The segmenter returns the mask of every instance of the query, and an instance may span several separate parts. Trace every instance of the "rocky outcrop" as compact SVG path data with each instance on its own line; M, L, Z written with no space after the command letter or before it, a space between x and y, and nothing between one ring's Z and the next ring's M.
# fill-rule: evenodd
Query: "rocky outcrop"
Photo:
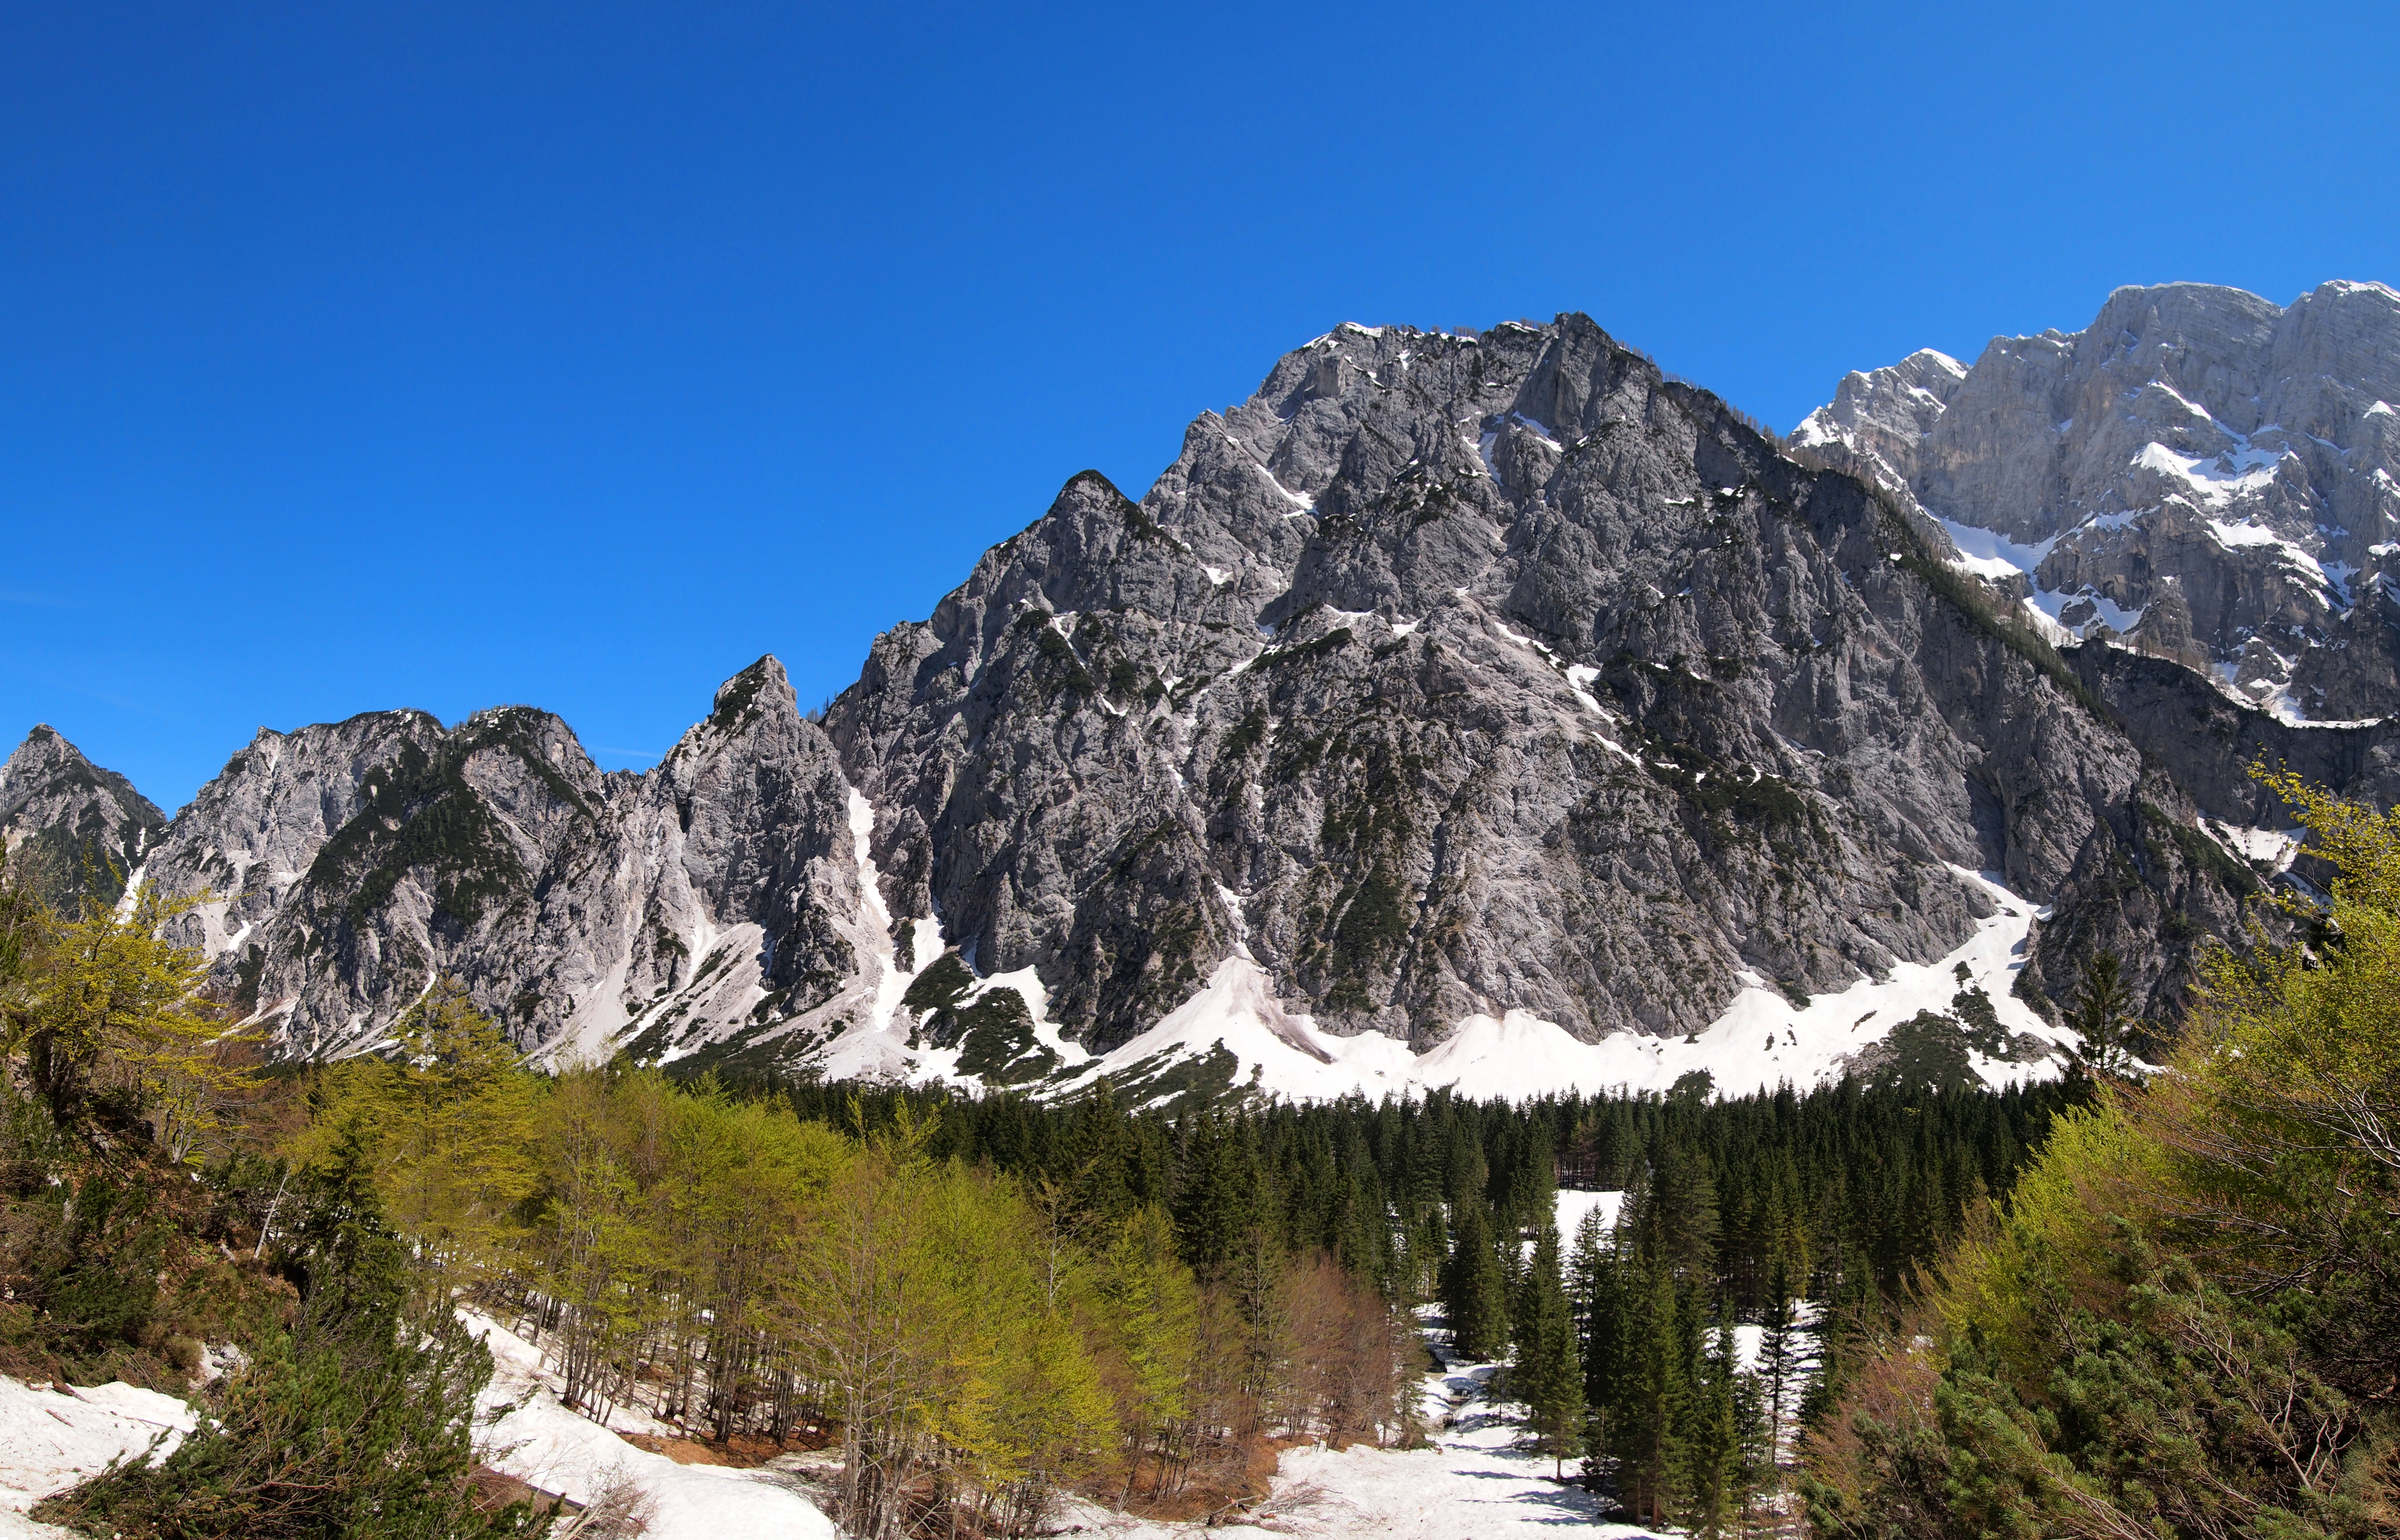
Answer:
M57 907L70 909L86 896L112 904L122 894L128 876L143 865L168 820L120 774L95 766L67 740L47 725L37 725L0 769L0 839L5 839L8 872Z
M2025 573L2027 598L2080 638L2115 639L2216 678L2230 695L2294 722L2380 718L2400 702L2400 604L2392 586L2400 560L2400 295L2380 284L2330 282L2284 307L2236 290L2188 283L2118 290L2082 333L1997 339L1955 380L1940 355L1919 353L1893 367L1850 376L1793 435L1793 445L1869 475L1944 522L1981 571Z
M1248 402L1193 426L1180 456L1138 505L1091 473L1071 481L1045 518L993 551L928 621L887 633L827 720L852 778L880 811L873 850L893 913L934 916L979 971L1037 970L1057 1022L1098 1048L1141 1031L1237 948L1255 958L1320 1025L1432 1043L1464 1015L1523 1008L1589 1039L1619 1030L1685 1033L1707 1024L1748 976L1813 992L1956 946L1985 901L1951 868L1993 869L2030 895L2074 888L2086 906L2131 898L2088 874L2131 872L2149 898L2225 923L2238 900L2151 858L2141 807L2189 823L2189 802L2145 780L2139 756L2039 639L1993 620L1994 596L1948 570L1908 522L1848 477L1796 466L1708 394L1672 384L1580 316L1471 336L1347 327L1283 360ZM2152 945L2133 957L2141 983L2171 997L2184 953ZM2061 947L2052 978L2080 970L2080 945ZM1957 383L1928 355L1916 377Z
M285 733L263 731L150 843L144 875L167 897L190 901L170 929L213 959L220 986L294 1053L333 1056L374 1043L437 976L456 976L529 1048L555 1059L646 1036L653 1051L778 1020L820 1004L857 972L857 959L830 917L854 915L859 902L845 785L828 743L799 713L780 665L768 658L726 684L712 713L648 776L601 774L563 721L529 707L498 708L448 728L422 712L376 713ZM46 752L39 733L17 759Z

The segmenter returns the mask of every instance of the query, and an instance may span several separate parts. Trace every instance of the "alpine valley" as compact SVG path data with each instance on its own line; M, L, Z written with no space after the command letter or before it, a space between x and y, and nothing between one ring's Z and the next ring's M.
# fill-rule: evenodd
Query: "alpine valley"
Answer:
M1853 1073L1998 1083L2056 1072L2064 1002L2099 954L2116 953L2144 1013L2175 1017L2206 937L2243 939L2253 893L2311 873L2251 763L2284 764L2346 797L2400 802L2400 294L2338 281L2283 307L2235 290L2184 284L2117 291L2084 332L1994 340L1971 365L1929 351L1842 381L1834 401L1782 441L1575 315L1466 334L1345 325L1281 358L1248 402L1193 422L1179 456L1138 503L1087 470L934 608L875 639L857 683L811 717L771 657L743 670L654 770L602 773L557 716L510 705L451 725L406 709L258 735L171 821L45 726L0 770L0 826L56 894L115 899L129 879L192 905L170 923L288 1056L360 1052L446 974L542 1062L609 1056L804 1076L950 1083L1159 1100L1244 1088L1305 1098L1451 1084L1472 1096L1670 1086L1703 1070L1725 1091Z

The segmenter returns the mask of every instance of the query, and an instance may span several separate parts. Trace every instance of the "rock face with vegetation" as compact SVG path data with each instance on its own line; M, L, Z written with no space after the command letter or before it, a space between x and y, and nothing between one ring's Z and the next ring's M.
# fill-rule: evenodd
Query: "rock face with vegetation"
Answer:
M2015 452L1961 412L1997 388L1930 353L1852 381L1792 453L1707 392L1670 379L1580 315L1469 335L1345 326L1280 360L1249 401L1193 422L1179 457L1138 503L1084 471L1032 525L993 548L931 617L876 638L859 681L811 722L770 658L726 684L712 714L648 775L602 774L555 717L510 707L448 728L411 712L260 736L175 820L148 874L173 894L214 893L182 921L250 1009L275 1014L293 1049L323 1053L371 1042L441 974L454 974L523 1043L556 1056L629 1043L643 1059L701 1052L874 1074L891 1058L839 1055L840 1032L873 1022L1015 1082L1048 1072L1052 1025L1093 1051L1126 1043L1189 1001L1231 959L1260 969L1279 1006L1336 1033L1375 1029L1427 1049L1466 1017L1524 1009L1585 1039L1704 1029L1746 984L1811 994L1957 949L1993 904L1974 870L2050 908L2033 933L2023 989L2047 1009L2101 950L2118 951L2138 1004L2171 1011L2202 936L2233 934L2263 875L2238 832L2259 811L2226 764L2148 741L2190 701L2143 698L2120 665L2157 660L2076 640L2022 604L2024 578L1980 576L1925 513L1936 486L2018 486L1969 462ZM2322 294L2287 351L2340 375L2326 402L2379 389L2371 300ZM2062 505L2039 498L1989 526L2044 540ZM2380 739L2333 767L2336 785L2383 774ZM2184 299L2111 300L2130 335ZM2217 695L2243 745L2281 719Z
M843 783L823 733L801 717L779 664L765 659L720 690L715 710L648 776L600 773L563 721L527 707L489 710L449 729L421 712L377 713L284 734L263 732L177 817L146 873L167 897L200 900L173 922L174 938L205 949L240 1008L274 1018L291 1051L334 1054L371 1043L439 976L456 976L525 1043L557 1056L604 1048L647 1029L661 1047L682 1021L758 1018L787 1002L809 1007L856 971L850 946L833 922L859 906Z
M1283 360L1250 401L1190 429L1182 454L1138 505L1086 473L1033 526L993 550L930 620L879 637L862 682L833 703L826 725L880 816L874 851L895 914L935 914L978 970L1040 969L1056 1019L1103 1046L1151 1024L1242 946L1323 1026L1378 1029L1426 1047L1464 1015L1522 1007L1588 1038L1619 1030L1684 1033L1708 1024L1748 974L1812 992L1957 946L1984 902L1949 868L1997 869L2017 892L2183 912L2229 929L2249 874L2194 862L2156 826L2189 824L2189 801L2089 706L2072 672L1900 514L1848 476L1807 470L1707 393L1673 383L1580 316L1471 337L1346 327ZM2069 917L2096 946L2120 927ZM2177 963L2148 957L2146 983Z
M68 907L86 894L112 903L122 893L126 879L146 858L167 823L165 815L120 774L96 767L54 729L40 724L0 768L0 838L5 838L7 862L52 904Z

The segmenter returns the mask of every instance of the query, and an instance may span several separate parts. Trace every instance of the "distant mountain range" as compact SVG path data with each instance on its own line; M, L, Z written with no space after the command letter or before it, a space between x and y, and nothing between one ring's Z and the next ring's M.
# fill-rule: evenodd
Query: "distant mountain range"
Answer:
M1346 325L1283 357L1248 402L1191 424L1180 454L1138 504L1088 470L920 620L876 637L859 680L811 722L770 657L724 684L710 713L648 774L600 771L556 716L508 706L449 726L411 711L260 734L171 821L44 727L0 770L0 822L13 853L58 893L115 896L114 866L173 895L211 894L177 924L290 1054L337 1055L374 1045L437 974L457 974L530 1051L1074 1092L1098 1078L1151 1099L1243 1087L1311 1096L1451 1083L1510 1094L1709 1075L1723 1088L1850 1072L1998 1080L2050 1071L2058 1014L2093 954L2115 950L2150 1013L2173 1015L2204 937L2240 935L2245 901L2293 861L2281 813L2242 770L2260 756L2379 802L2400 800L2393 756L2400 539L2400 298L2379 285L2328 284L2288 307L2195 284L2119 291L2083 334L1996 340L1970 368L1930 351L1845 381L1785 443L1574 316L1464 334Z

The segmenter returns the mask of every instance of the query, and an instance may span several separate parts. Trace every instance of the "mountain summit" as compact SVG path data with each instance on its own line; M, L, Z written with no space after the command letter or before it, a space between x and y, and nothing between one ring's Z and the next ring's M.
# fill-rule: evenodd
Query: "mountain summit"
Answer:
M1576 315L1477 334L1344 325L1278 360L1255 394L1188 429L1180 454L1138 503L1094 471L1073 479L923 620L880 635L821 725L798 711L781 667L764 658L646 775L600 773L562 722L522 706L448 726L415 712L261 734L178 817L148 857L147 878L180 894L212 894L183 922L246 1008L273 1024L289 1052L353 1052L380 1041L398 1014L440 974L455 974L530 1049L1071 1091L1101 1076L1153 1097L1254 1082L1265 1090L1330 1095L1439 1083L1520 1092L1572 1083L1666 1086L1703 1070L1721 1087L1848 1071L2004 1079L2041 1070L2056 1007L2102 949L2121 955L2138 998L2168 1013L2204 935L2239 934L2243 901L2289 861L2230 753L2270 742L2346 769L2338 783L2382 787L2370 728L2323 728L2299 709L2379 715L2394 691L2372 666L2226 692L2137 622L2121 632L2075 622L2072 599L2147 619L2164 602L2090 566L2019 569L1971 553L1980 537L2055 557L2137 525L2118 504L2148 496L2131 424L2163 400L2045 341L2043 413L2064 398L2133 470L2078 481L2055 457L2012 470L2021 436L1987 400L2032 391L2001 347L1970 369L1927 352L1851 379L1790 450ZM2251 416L2208 404L2246 444L2190 461L2175 486L2240 485L2257 469L2241 458L2326 432L2307 471L2272 462L2285 492L2193 510L2307 551L2330 589L2365 595L2368 493L2332 488L2388 443L2359 402L2382 388L2374 295L2311 297L2320 318L2281 341L2264 303L2129 290L2110 299L2111 360L2172 358L2204 383L2222 348L2191 317L2248 325L2245 346L2324 378L2302 420L2298 383ZM2312 610L2331 649L2368 652L2367 620ZM2189 742L2192 712L2224 714L2221 766ZM2307 547L2291 509L2348 520ZM2225 363L2219 391L2272 393Z

